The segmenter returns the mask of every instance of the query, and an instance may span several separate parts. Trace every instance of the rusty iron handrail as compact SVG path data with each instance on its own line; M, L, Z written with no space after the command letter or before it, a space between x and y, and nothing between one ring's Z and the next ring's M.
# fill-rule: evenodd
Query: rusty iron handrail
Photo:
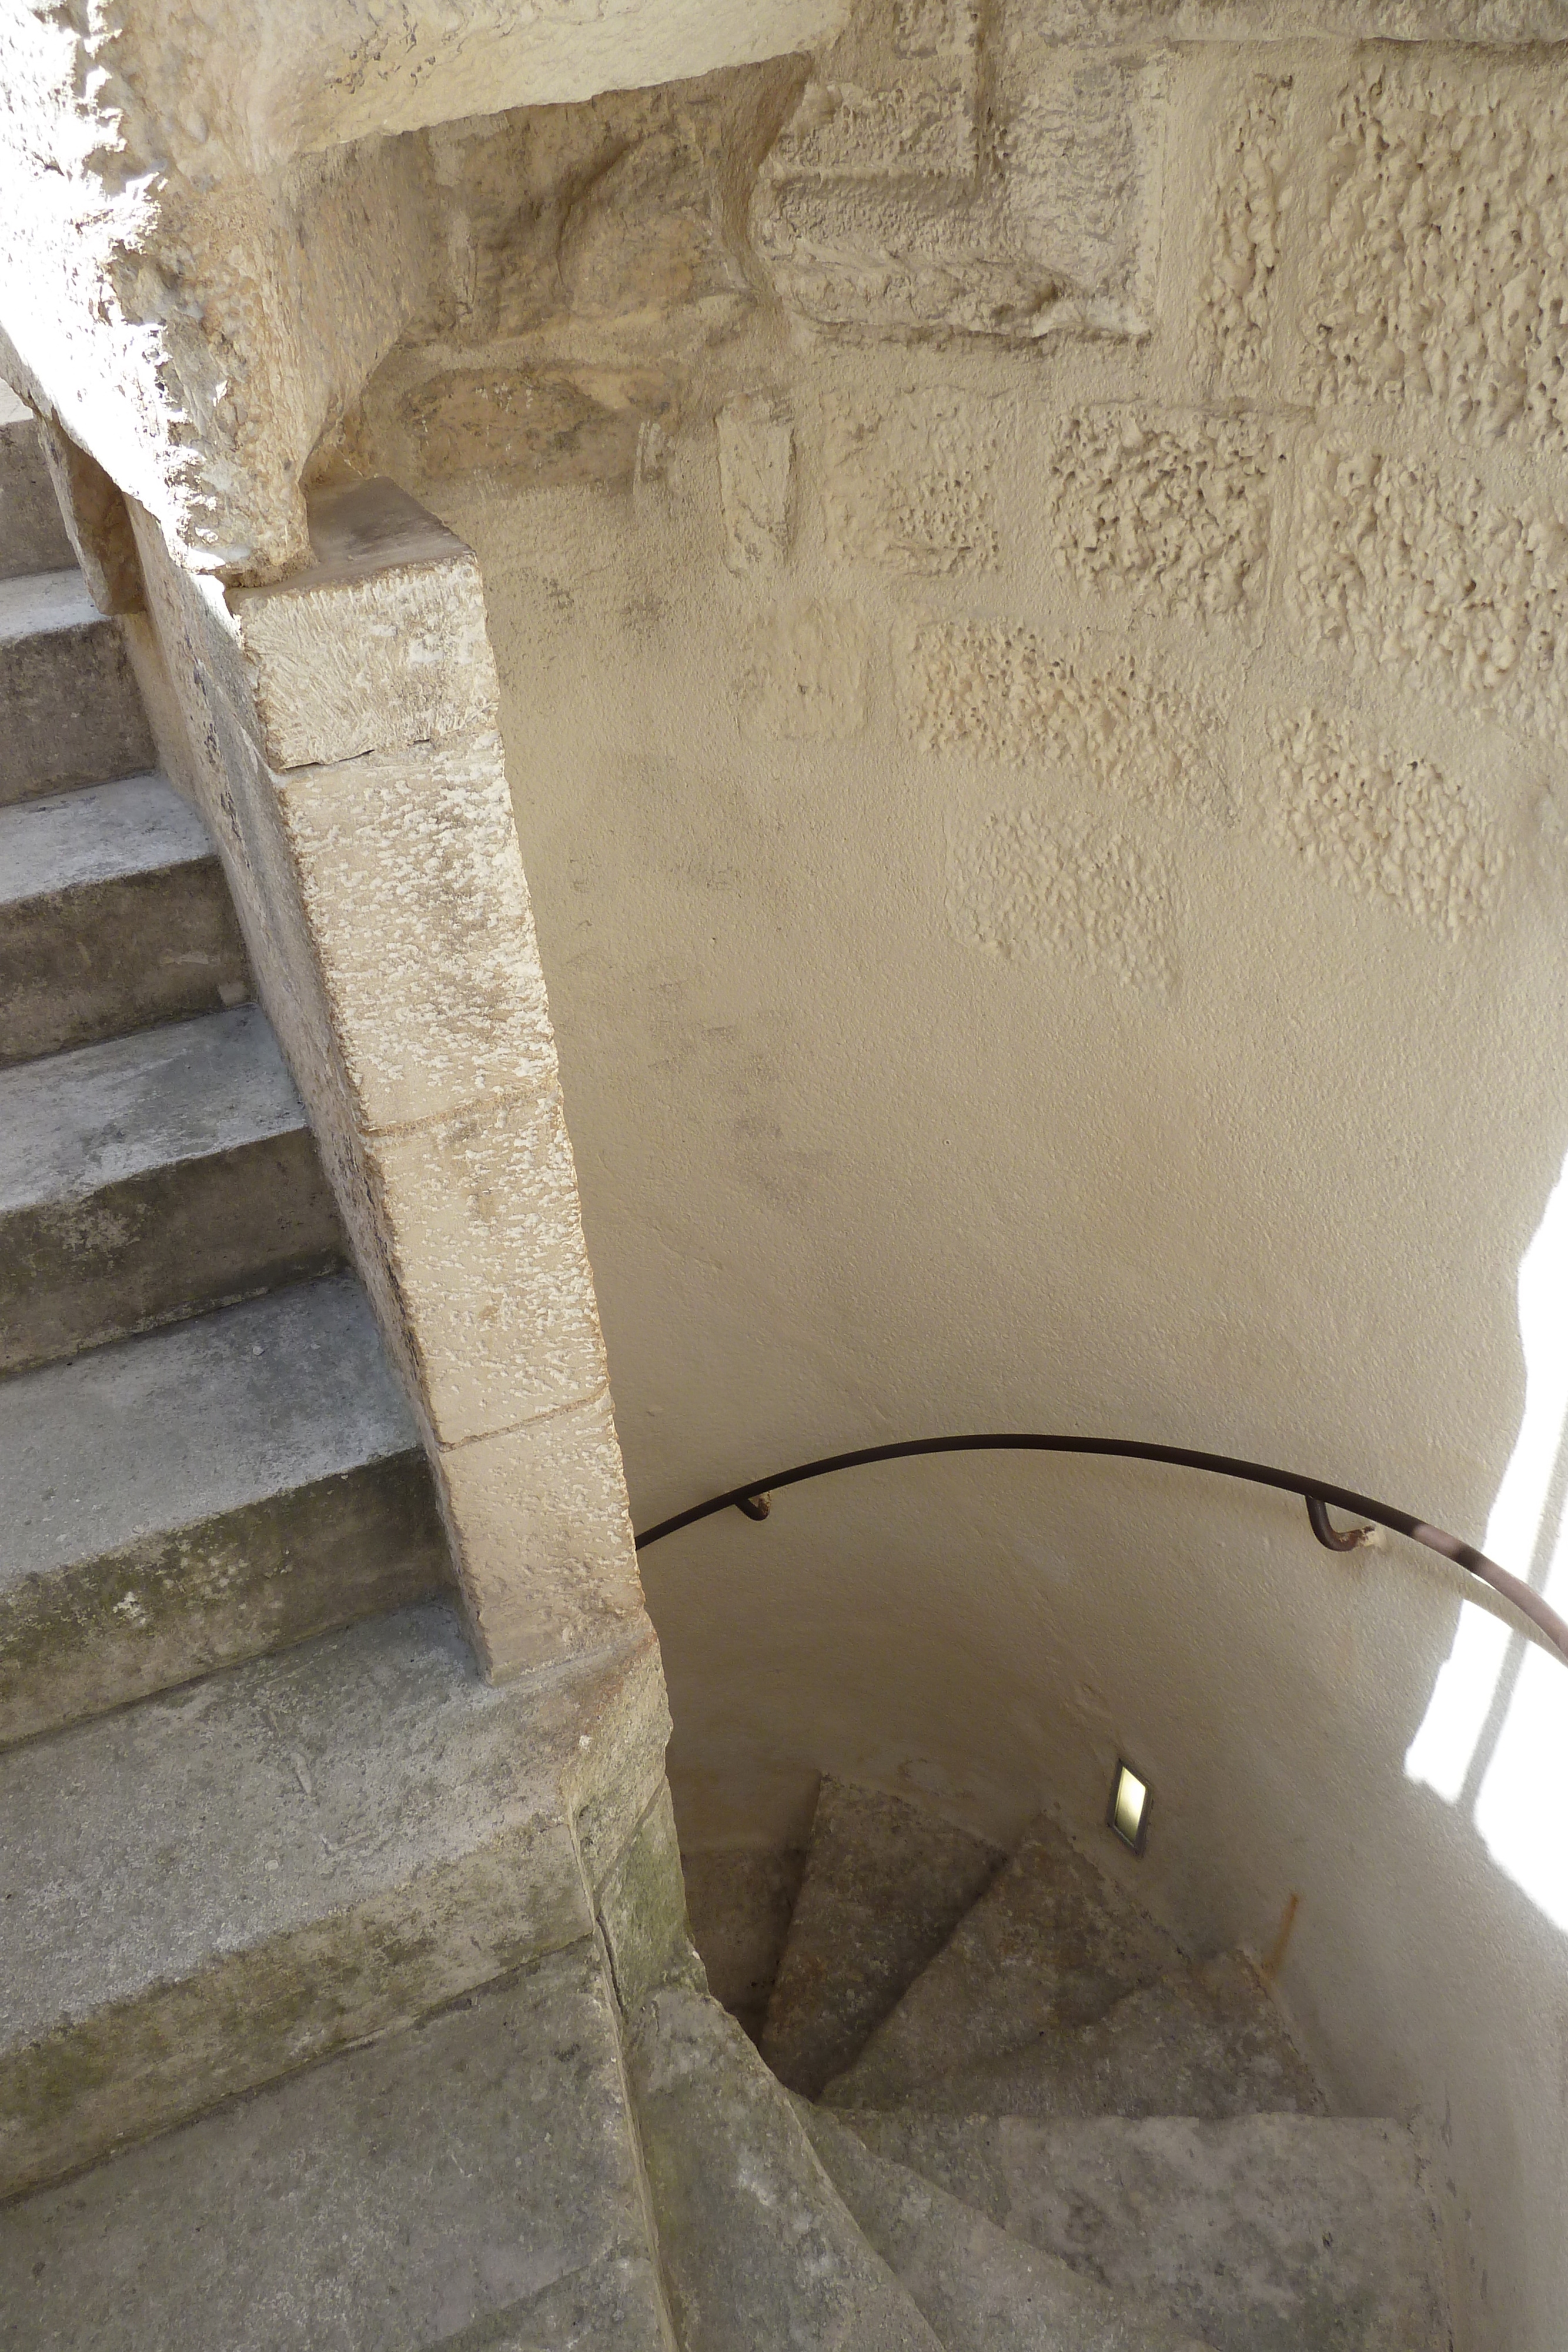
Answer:
M1526 1616L1568 1664L1568 1624L1531 1588L1474 1547L1424 1520L1372 1498L1297 1474L1241 1459L1135 1441L1026 1433L992 1433L917 1439L863 1448L802 1464L716 1495L659 1523L634 1538L639 1551L689 1526L732 1507L756 1521L768 1517L769 1496L784 1487L830 1474L884 1461L973 1451L1033 1451L1144 1460L1221 1475L1296 1495L1305 1503L1314 1538L1332 1550L1350 1550L1370 1540L1371 1528L1335 1528L1328 1517L1329 1507L1373 1521L1434 1551L1490 1587Z

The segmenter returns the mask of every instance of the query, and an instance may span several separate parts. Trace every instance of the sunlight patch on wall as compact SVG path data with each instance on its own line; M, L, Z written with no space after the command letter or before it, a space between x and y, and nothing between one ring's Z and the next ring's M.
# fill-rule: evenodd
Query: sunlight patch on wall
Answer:
M1451 1804L1466 1804L1493 1858L1556 1926L1568 1928L1568 1687L1561 1664L1489 1614L1468 1608L1406 1761L1406 1777L1427 1785ZM1525 1408L1516 1443L1489 1518L1483 1549L1527 1580L1560 1610L1568 1604L1568 1518L1564 1512L1564 1483L1568 1476L1568 1168L1567 1161L1519 1271L1519 1312L1527 1381Z

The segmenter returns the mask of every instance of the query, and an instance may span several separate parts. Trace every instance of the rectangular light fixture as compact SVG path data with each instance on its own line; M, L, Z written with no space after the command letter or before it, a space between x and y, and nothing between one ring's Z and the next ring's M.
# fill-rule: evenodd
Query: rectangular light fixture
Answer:
M1107 1815L1107 1825L1136 1854L1143 1854L1146 1843L1152 1793L1147 1783L1135 1773L1124 1760L1118 1759Z

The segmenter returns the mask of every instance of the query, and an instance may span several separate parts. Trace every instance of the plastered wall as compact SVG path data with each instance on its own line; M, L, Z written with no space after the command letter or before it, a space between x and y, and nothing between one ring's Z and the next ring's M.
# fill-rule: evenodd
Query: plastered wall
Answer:
M400 344L322 466L392 470L477 551L635 1520L643 1526L745 1475L879 1438L993 1426L1116 1432L1291 1463L1481 1538L1526 1406L1518 1274L1567 1153L1568 85L1545 18L1399 16L1401 44L1244 12L930 7L862 10L836 53L674 91L433 132L451 294L441 337ZM864 1473L783 1496L765 1527L726 1517L643 1557L677 1723L671 1767L689 1842L770 1841L799 1830L819 1768L906 1781L1005 1835L1043 1801L1093 1839L1118 1749L1150 1777L1157 1811L1138 1887L1201 1948L1239 1940L1270 1958L1310 2047L1349 2108L1426 2117L1451 2241L1458 2342L1479 2352L1559 2352L1568 2281L1568 1946L1456 1804L1405 1773L1461 1610L1448 1572L1404 1547L1330 1557L1288 1500L1144 1468L974 1458Z

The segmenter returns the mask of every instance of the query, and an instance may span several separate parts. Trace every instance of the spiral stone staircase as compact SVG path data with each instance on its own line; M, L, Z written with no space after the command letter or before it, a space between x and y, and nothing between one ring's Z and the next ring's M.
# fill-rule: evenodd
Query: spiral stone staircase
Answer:
M23 434L10 429L0 611L0 2342L11 2352L419 2352L674 2347L686 2352L1048 2347L1065 2352L1442 2352L1449 2340L1437 2229L1419 2147L1395 2123L1330 2116L1262 1977L1244 1955L1195 1958L1046 1818L1007 1857L925 1805L824 1780L806 1857L694 1856L681 1905L656 1654L642 1632L497 1688L480 1680L464 1636L425 1459L353 1270L300 1101L251 985L219 863L196 815L160 775L118 630L86 601Z

